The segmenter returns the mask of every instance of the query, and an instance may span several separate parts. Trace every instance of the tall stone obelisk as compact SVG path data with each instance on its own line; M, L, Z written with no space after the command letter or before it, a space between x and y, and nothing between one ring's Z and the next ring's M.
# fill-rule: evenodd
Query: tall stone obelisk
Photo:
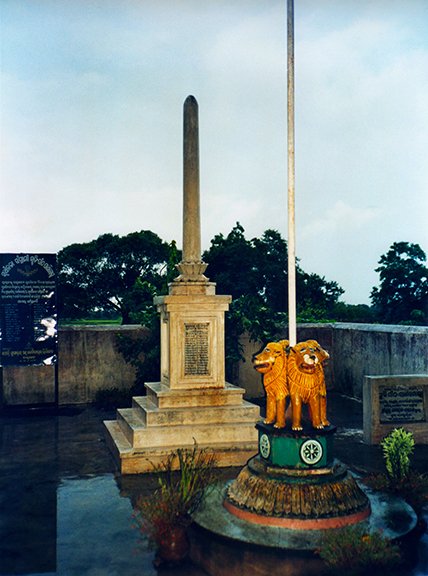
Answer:
M177 281L191 282L195 281L204 282L208 279L203 274L207 266L201 260L200 198L199 157L199 135L198 104L194 96L188 96L184 102L183 129L183 238L182 261L177 267L180 272Z
M215 283L209 281L204 272L207 266L201 259L200 194L199 160L198 105L194 96L188 96L184 102L183 127L183 241L182 260L177 266L180 274L169 286L169 296L154 298L161 316L161 382L172 389L217 387L225 388L224 356L224 314L228 309L232 297L215 294Z
M201 261L200 197L199 182L198 105L194 97L189 95L184 104L183 167L183 259L177 266L180 274L169 286L169 295L156 297L154 301L160 313L161 339L161 367L160 382L146 383L146 396L133 398L133 409L118 409L117 422L105 422L112 441L110 445L124 474L152 471L152 463L160 462L174 448L192 447L194 442L216 452L219 466L242 465L257 451L257 432L255 424L259 418L259 408L243 400L244 389L225 382L224 314L228 310L231 296L215 294L215 284L203 275L207 265Z

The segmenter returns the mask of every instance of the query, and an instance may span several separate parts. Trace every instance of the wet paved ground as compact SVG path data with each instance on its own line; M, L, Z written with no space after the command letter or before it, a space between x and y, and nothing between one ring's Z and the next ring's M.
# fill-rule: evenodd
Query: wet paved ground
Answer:
M0 575L91 576L152 576L158 573L152 564L154 553L139 532L134 520L131 497L141 491L150 491L155 485L152 476L122 477L116 473L112 459L104 441L103 420L113 418L114 414L89 409L63 410L57 415L35 413L30 415L2 414L0 421ZM336 457L357 471L383 471L382 449L362 444L362 406L360 402L335 395L329 395L329 416L338 427L335 442ZM419 562L402 576L428 576L428 533L419 541ZM428 446L416 446L413 466L421 472L428 472ZM179 569L162 571L163 575L172 574L179 576L204 576L205 572L188 563ZM224 478L237 476L239 469L230 469L223 471ZM233 574L241 574L237 560ZM254 565L255 574L263 573Z

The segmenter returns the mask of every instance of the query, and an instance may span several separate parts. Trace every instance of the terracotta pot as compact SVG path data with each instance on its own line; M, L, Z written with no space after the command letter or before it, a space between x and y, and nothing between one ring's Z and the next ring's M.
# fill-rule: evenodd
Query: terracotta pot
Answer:
M155 565L166 564L171 565L178 564L185 560L189 552L190 547L186 529L184 526L177 525L170 528L166 534L164 534L158 543L158 548L155 560Z

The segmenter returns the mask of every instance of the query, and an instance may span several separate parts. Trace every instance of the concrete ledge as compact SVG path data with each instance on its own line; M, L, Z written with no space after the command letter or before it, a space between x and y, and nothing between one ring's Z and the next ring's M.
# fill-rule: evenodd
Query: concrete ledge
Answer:
M363 410L364 442L371 444L378 444L389 433L395 428L403 428L407 431L413 433L414 439L417 444L428 444L428 373L418 375L403 375L365 376L363 387Z
M210 407L216 405L241 405L245 389L233 385L226 382L224 387L220 388L212 387L176 390L170 388L158 382L156 383L146 383L147 398L159 408L163 409L172 408L178 408L204 406Z
M115 463L120 473L125 475L132 474L148 473L153 471L154 466L164 462L171 452L171 447L150 447L143 449L137 449L133 448L126 438L117 421L105 421L105 434L107 444L114 458ZM220 467L231 467L242 466L252 457L257 453L257 442L242 441L237 442L233 445L220 443L198 444L198 449L207 449L214 452L217 458L217 465ZM193 442L186 445L180 445L181 448L193 449L194 445Z
M241 422L248 421L253 425L259 418L259 407L248 402L244 401L239 405L212 405L208 411L205 406L191 406L183 408L171 408L161 409L156 406L146 397L134 397L132 400L133 408L138 414L142 421L147 427L156 426L167 426L188 425L211 424L219 425L237 421Z

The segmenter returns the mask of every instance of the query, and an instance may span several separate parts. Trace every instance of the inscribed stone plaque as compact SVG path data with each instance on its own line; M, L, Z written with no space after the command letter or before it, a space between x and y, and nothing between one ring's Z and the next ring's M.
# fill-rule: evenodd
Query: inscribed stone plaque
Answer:
M208 323L191 323L185 324L184 343L184 372L185 376L205 375L209 375L209 352Z
M0 254L0 340L1 348L0 363L4 366L14 366L47 365L56 363L57 345L56 282L56 254Z
M423 388L418 386L397 386L391 387L387 386L379 387L380 419L380 423L407 422L421 422L425 421L424 397Z

